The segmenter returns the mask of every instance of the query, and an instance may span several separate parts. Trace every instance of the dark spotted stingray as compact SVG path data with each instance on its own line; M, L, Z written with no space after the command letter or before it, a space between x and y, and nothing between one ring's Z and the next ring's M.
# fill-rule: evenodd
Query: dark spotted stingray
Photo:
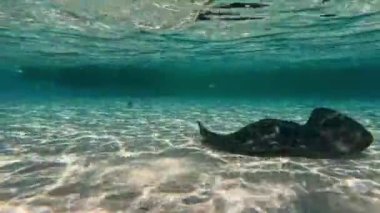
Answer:
M371 133L367 130L358 122L344 114L329 108L315 108L312 112L307 122L302 125L292 121L281 120L277 119L263 119L248 125L230 134L218 134L207 129L202 123L198 121L201 136L204 144L216 149L232 153L256 156L292 156L315 157L340 157L360 153L372 144L374 139Z

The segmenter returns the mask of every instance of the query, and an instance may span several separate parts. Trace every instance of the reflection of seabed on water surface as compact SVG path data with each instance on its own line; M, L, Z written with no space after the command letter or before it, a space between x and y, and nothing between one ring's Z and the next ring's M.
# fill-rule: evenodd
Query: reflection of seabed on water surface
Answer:
M118 210L129 212L270 212L314 211L339 212L374 212L380 205L378 199L380 192L378 165L379 151L376 143L361 157L351 159L331 160L321 160L301 158L263 158L234 155L215 151L202 146L199 141L198 131L194 121L198 119L207 121L213 128L228 132L260 118L270 116L304 122L309 113L311 105L290 104L258 104L234 102L204 102L168 101L157 99L151 100L135 100L132 108L127 101L118 100L90 101L79 101L71 100L41 103L1 104L0 115L3 128L0 133L1 164L0 169L0 197L3 209L10 208L5 206L24 206L32 212L41 212L50 208L56 212L114 212ZM380 113L377 109L377 103L355 103L334 104L343 111L349 110L351 114L369 128L376 138L380 127L378 120Z
M377 29L379 2L371 0L363 0L359 3L352 1L346 2L303 0L295 1L267 1L259 3L255 2L212 1L202 0L190 1L186 0L174 1L165 0L159 1L142 0L138 1L127 0L101 1L88 1L65 0L48 1L38 0L0 1L0 37L2 45L0 56L4 62L19 66L77 66L93 64L116 64L120 65L131 64L154 64L166 61L184 64L197 60L205 62L211 65L221 59L224 63L236 61L260 69L281 67L282 62L313 62L321 60L340 60L349 61L354 64L366 59L376 57Z

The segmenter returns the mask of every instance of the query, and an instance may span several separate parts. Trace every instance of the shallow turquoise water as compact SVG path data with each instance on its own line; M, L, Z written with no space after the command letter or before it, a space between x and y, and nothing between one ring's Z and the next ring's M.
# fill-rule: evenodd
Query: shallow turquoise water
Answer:
M114 0L110 1L62 0L1 0L0 5L0 212L8 210L38 212L293 212L377 212L380 207L380 147L378 141L380 130L380 86L378 82L380 66L380 0L347 1L339 0L255 1L254 8L221 8L232 1L186 1ZM346 113L363 123L375 137L375 143L360 156L338 160L294 158L260 158L234 155L215 151L201 146L195 120L201 120L214 130L229 132L261 118L272 117L304 122L313 108L320 106L328 106ZM205 14L212 20L200 20L200 14ZM250 20L236 20L244 17Z

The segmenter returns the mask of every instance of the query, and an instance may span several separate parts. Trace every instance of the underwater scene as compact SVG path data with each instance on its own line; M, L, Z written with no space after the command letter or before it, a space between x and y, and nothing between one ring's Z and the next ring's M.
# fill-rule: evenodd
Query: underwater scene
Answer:
M380 0L0 0L0 213L92 212L97 213L125 212L202 213L336 213L376 213L380 211Z

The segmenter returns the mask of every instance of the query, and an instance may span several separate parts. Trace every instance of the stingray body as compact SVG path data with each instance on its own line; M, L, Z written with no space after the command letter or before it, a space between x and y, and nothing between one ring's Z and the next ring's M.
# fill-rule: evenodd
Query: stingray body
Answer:
M232 153L247 155L264 156L293 156L316 157L338 157L361 152L371 145L373 138L372 134L359 123L346 115L332 109L326 108L315 108L312 112L307 122L302 125L295 122L276 119L263 119L248 125L235 132L228 134L221 134L210 131L200 122L198 123L202 140L204 144L216 149Z

